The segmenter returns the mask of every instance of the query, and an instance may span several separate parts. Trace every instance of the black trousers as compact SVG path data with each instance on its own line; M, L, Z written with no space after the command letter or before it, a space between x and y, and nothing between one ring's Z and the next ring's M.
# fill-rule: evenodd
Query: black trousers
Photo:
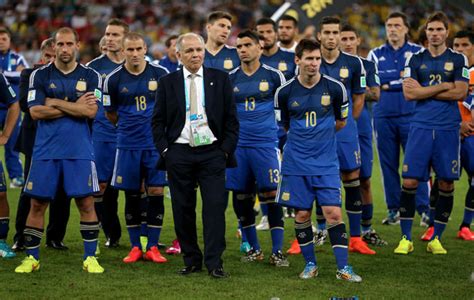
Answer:
M61 188L57 193L55 198L50 205L49 221L46 233L47 241L62 241L65 235L70 214L70 205L71 199L67 197L64 191ZM14 242L18 241L22 244L24 243L23 236L23 231L25 227L30 208L31 198L22 191L19 198L15 224L16 232L14 236ZM31 163L31 155L25 155L25 163L24 170L25 178L28 178L29 170Z
M225 212L227 205L227 200L225 196L225 172L226 160L225 153L216 145L193 147L183 144L171 144L168 149L165 159L166 166L168 173L168 179L171 195L174 221L176 234L182 250L185 266L193 266L202 267L203 255L198 244L196 224L196 207L195 186L199 183L202 199L202 217L204 236L204 263L209 271L223 266L221 257L226 246L225 237Z
M118 202L119 190L113 188L109 182L104 192L103 199L103 214L100 221L101 221L102 225L105 235L113 241L118 241L121 237L121 226L120 221L118 215Z

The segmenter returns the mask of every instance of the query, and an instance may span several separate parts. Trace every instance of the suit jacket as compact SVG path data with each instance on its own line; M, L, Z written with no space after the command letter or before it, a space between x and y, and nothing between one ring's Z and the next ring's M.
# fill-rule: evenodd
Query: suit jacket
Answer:
M29 68L22 70L20 77L19 88L19 101L20 107L23 113L24 113L19 135L15 145L15 150L24 154L31 156L32 155L35 139L36 132L36 128L37 124L31 117L28 107L27 98L29 86L29 78L32 72L42 65L35 65L35 68Z
M227 73L216 69L208 68L203 67L205 106L209 126L217 140L219 146L224 152L228 154L227 167L233 167L237 166L234 154L237 144L238 139L239 123L237 117L236 108L232 85ZM161 155L178 137L179 137L184 127L186 119L185 88L183 71L179 70L160 78L157 91L152 123L153 136L155 145ZM164 161L161 158L157 165L158 169L165 169Z

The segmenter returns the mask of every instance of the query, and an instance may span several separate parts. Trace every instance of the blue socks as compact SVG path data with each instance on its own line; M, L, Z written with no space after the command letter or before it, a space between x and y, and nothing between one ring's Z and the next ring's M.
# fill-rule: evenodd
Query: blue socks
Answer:
M95 256L95 252L97 248L98 237L99 231L99 223L98 221L90 222L85 222L81 221L80 224L80 230L84 245L84 259L85 259L90 256Z

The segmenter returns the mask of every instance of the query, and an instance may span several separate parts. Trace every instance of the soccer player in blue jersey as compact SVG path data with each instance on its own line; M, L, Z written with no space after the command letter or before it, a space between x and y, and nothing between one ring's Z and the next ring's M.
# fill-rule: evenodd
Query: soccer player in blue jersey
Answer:
M16 96L16 94L11 86L3 74L0 74L0 101L8 107L4 126L1 134L0 135L0 145L5 145L8 141L16 125L20 112L20 108ZM9 258L15 257L15 254L6 242L9 229L9 207L7 199L6 186L6 179L3 166L0 162L0 257Z
M320 30L318 33L318 38L321 42L321 52L322 56L321 69L321 73L332 77L342 82L347 90L349 102L349 113L346 126L342 130L337 133L337 149L341 173L341 177L345 191L345 206L349 221L350 234L349 251L372 255L376 252L371 250L361 238L361 227L362 203L360 189L360 176L361 158L356 121L359 117L363 109L364 103L364 96L366 88L366 82L365 73L362 61L359 57L339 51L340 37L340 20L335 17L324 17L320 23Z
M388 17L385 23L385 27L387 34L387 43L370 51L367 59L376 63L379 73L381 88L380 100L373 107L374 127L379 160L382 172L385 199L388 209L388 217L383 220L383 224L394 225L399 223L400 176L399 172L400 148L405 149L410 123L414 108L414 103L405 100L402 90L402 79L405 59L422 48L418 45L408 42L408 35L409 25L407 16L399 12L393 12ZM427 221L427 213L429 202L428 184L424 182L419 185L416 200L418 213L424 218L423 222Z
M298 34L298 22L293 16L287 15L283 15L278 21L278 41L277 45L284 51L294 52L297 44Z
M461 118L457 101L467 96L469 75L467 58L462 54L455 52L446 46L446 40L448 36L448 19L444 13L436 12L427 19L425 29L428 40L428 48L421 50L407 59L404 71L403 92L407 100L416 102L415 109L410 128L402 171L403 181L402 191L400 199L400 221L402 237L398 247L393 251L397 254L408 254L414 250L411 234L411 230L415 209L415 196L419 181L428 180L431 166L434 170L438 180L439 195L436 205L433 239L427 244L427 251L436 254L447 254L440 241L453 207L454 181L459 179L460 165L459 157L460 139L460 126Z
M58 186L61 184L67 196L75 199L80 213L80 229L84 244L83 269L90 273L100 273L104 272L94 255L97 247L97 239L99 231L99 223L95 212L93 194L100 191L95 168L93 148L88 119L94 118L97 111L97 101L103 97L100 90L101 76L92 69L77 63L76 59L79 49L78 35L72 28L64 27L57 30L54 36L56 58L54 62L35 70L31 75L28 96L28 104L32 118L38 120L36 136L29 176L25 185L25 193L31 196L31 206L24 231L26 252L27 256L14 271L18 273L30 273L39 269L39 251L44 225L44 216L50 200L54 199Z
M123 51L125 58L125 63L110 73L104 83L104 106L106 110L108 119L117 127L117 148L111 185L117 189L125 190L125 210L126 222L131 244L131 252L122 260L126 263L133 263L143 258L158 263L163 263L167 261L160 253L157 247L164 217L163 187L166 183L166 172L156 170L156 166L159 159L159 155L153 143L151 127L151 119L155 102L155 97L159 78L168 73L166 68L147 62L145 56L147 49L143 36L136 33L128 33L123 40ZM142 254L140 239L141 212L140 207L140 189L144 179L148 195L147 218L148 239L145 255Z
M274 109L274 93L285 81L283 73L260 62L262 50L257 33L246 29L238 34L236 47L240 60L240 66L229 73L236 99L237 109L240 126L238 146L236 152L237 168L227 169L226 180L226 188L234 193L234 207L242 228L252 248L245 255L241 260L248 262L258 260L263 260L263 254L258 241L255 225L255 215L253 209L255 192L258 193L260 202L267 205L272 242L272 253L270 257L270 263L278 267L289 266L289 262L282 253L284 226L282 207L275 202L276 191L280 173L280 162L277 133L277 127Z
M6 28L0 28L0 72L3 73L9 82L15 93L18 94L19 88L20 74L22 70L29 67L28 64L22 55L17 53L11 49L11 32ZM6 167L10 180L10 187L15 188L22 187L24 184L23 170L19 156L19 152L15 151L14 148L19 132L21 118L18 118L17 123L8 142L4 145L5 151L4 155ZM7 110L7 105L0 103L0 124L5 125Z
M362 278L354 273L348 263L347 235L341 214L341 189L339 165L337 153L336 131L344 127L346 119L349 113L348 100L345 87L341 83L330 77L319 72L322 61L320 45L317 41L303 39L297 46L295 59L300 71L299 75L286 83L278 89L275 95L275 105L281 112L281 118L288 132L288 139L283 153L282 174L278 189L277 200L281 205L296 208L295 231L306 265L299 278L306 279L318 276L311 224L311 212L315 197L319 202L328 221L328 231L337 265L337 278L353 282L361 282Z
M205 53L204 66L210 68L214 68L228 72L237 67L240 62L235 48L227 45L226 44L230 35L232 26L232 17L229 13L221 11L214 11L209 14L206 27L207 39L205 46Z
M99 103L98 111L93 122L92 131L92 136L99 183L100 187L100 192L94 196L96 210L100 221L107 239L105 245L107 247L118 247L121 234L121 228L120 221L118 217L118 191L112 188L108 187L111 179L114 165L114 156L116 148L116 142L117 138L116 127L107 120L103 106L103 103ZM117 19L111 19L108 23L104 35L107 52L92 60L87 65L99 73L104 81L107 75L123 63L124 59L124 55L122 51L122 42L124 35L129 32L129 26L121 20Z
M176 43L178 36L176 35L172 35L167 38L165 42L166 50L166 54L160 61L159 59L159 64L164 67L170 72L173 72L177 70L179 64L178 59L176 53Z
M361 153L361 161L360 178L362 202L362 214L361 219L362 233L362 237L366 243L382 246L387 244L376 232L371 226L373 214L373 198L371 188L371 183L370 179L372 174L373 159L372 138L372 120L369 112L368 101L378 101L380 94L380 81L375 63L360 57L363 63L366 74L366 90L364 107L357 121L358 136ZM357 55L359 46L361 41L354 27L348 24L341 26L341 36L340 47L342 51L353 55Z

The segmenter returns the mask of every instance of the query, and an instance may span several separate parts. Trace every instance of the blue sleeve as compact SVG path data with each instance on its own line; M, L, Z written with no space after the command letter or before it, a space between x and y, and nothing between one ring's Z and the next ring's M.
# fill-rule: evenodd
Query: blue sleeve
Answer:
M8 106L9 105L18 101L16 99L16 94L13 89L4 75L0 73L1 74L0 85L0 101Z
M412 55L406 60L405 65L405 67L403 73L403 77L406 78L412 78L416 80L418 80L418 76L417 72L418 68L418 55Z
M117 97L116 99L117 93L116 94L117 86L117 81L113 79L115 78L114 74L110 75L107 76L104 81L103 88L103 93L102 102L103 106L106 111L112 112L117 110Z
M29 108L33 106L40 105L44 105L46 96L45 91L43 79L44 75L41 69L34 70L30 77L30 82L29 86L27 99L28 105Z
M365 62L364 66L366 70L366 83L368 87L376 87L380 86L380 80L378 76L378 74L375 63L368 61L363 61Z
M349 109L349 104L347 95L347 91L343 84L338 82L337 83L331 84L331 94L334 100L333 101L333 105L334 115L336 120L344 120L348 117Z
M288 85L284 88L278 88L275 94L275 107L279 113L279 119L277 115L277 121L280 121L284 128L289 128L289 113L287 104L288 100L288 95L286 91L288 89Z
M468 61L466 57L462 54L457 54L456 61L455 59L454 74L454 81L460 81L469 82L469 74Z
M356 58L352 60L352 65L351 67L353 71L352 74L352 88L351 90L352 94L365 94L366 82L365 72L362 61L360 58L356 57Z

